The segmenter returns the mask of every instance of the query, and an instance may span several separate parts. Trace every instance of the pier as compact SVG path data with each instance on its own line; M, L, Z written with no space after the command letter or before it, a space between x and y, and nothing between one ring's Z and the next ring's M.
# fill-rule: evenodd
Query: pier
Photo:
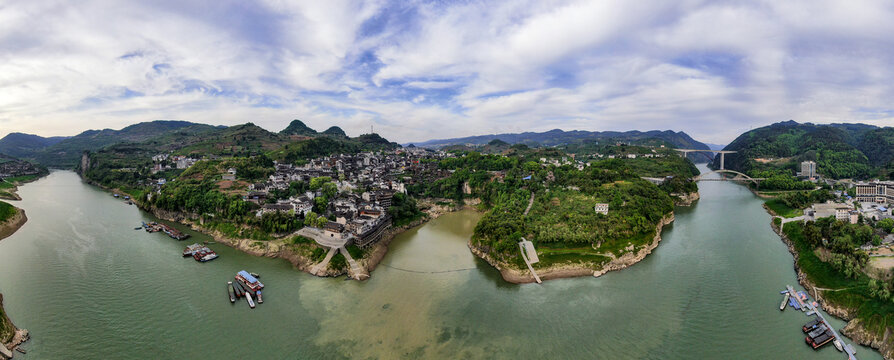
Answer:
M531 242L523 238L519 244L522 257L535 280L539 284L543 282L541 280L533 268L532 264L539 262L539 260L532 242Z
M825 323L833 335L833 340L839 341L842 346L842 350L847 354L849 360L856 360L855 351L852 345L845 342L843 338L826 319L823 315L820 310L813 306L810 301L805 302L801 301L800 297L791 285L787 285L788 294L798 302L802 307L807 309L809 313L813 313L821 320Z

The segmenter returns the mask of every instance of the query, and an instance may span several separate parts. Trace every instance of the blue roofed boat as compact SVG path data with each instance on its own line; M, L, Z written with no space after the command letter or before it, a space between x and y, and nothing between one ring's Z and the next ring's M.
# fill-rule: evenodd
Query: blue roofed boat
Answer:
M252 293L256 293L260 291L264 286L258 279L253 276L248 272L244 270L240 270L236 275L236 279L240 281L249 288Z

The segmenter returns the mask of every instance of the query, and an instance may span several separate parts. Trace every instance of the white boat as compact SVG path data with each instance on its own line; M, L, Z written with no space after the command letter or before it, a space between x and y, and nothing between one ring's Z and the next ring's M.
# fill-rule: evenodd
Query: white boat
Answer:
M785 293L784 298L781 304L780 305L780 311L783 311L788 303L790 298L790 294L789 293Z
M245 295L246 298L249 305L252 310L256 306L254 302L250 293L246 292Z
M833 342L833 343L835 347L839 352L843 352L843 348L842 345L838 339L836 338Z

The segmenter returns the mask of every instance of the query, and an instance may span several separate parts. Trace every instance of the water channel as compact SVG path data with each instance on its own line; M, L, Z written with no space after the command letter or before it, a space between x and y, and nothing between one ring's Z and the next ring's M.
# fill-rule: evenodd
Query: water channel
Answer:
M132 229L152 217L94 187L82 183L74 172L59 171L19 189L23 201L15 203L26 210L30 221L14 235L0 242L0 289L13 322L33 333L23 359L213 358L218 359L464 358L731 359L844 359L831 345L817 352L806 347L800 327L807 319L801 312L777 310L785 284L797 285L791 256L769 226L770 219L755 196L742 186L725 182L701 182L701 200L689 208L676 208L676 222L664 230L662 244L639 265L598 278L588 277L548 281L541 285L515 285L504 282L497 271L473 256L465 246L480 215L472 211L454 212L397 236L381 266L364 282L317 278L295 270L286 261L249 256L222 245L211 245L222 257L204 265L180 256L186 244L211 239L191 231L192 240L180 243L160 233L152 234ZM225 283L240 269L260 273L266 286L265 303L252 310L243 302L229 303ZM860 359L881 359L871 348L857 347Z

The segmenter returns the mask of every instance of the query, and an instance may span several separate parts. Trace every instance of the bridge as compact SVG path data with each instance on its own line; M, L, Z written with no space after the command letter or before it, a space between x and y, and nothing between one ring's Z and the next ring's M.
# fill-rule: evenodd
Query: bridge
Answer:
M730 153L735 153L738 151L711 150L696 149L673 149L681 153L684 158L691 152L707 152L720 154L720 169L711 171L711 172L700 174L697 176L692 178L692 181L747 181L759 186L761 181L765 180L765 178L753 178L743 173L737 171L725 169L725 154ZM720 174L721 178L703 178L706 175L715 173ZM723 176L725 174L729 174L736 175L732 178L728 178Z

